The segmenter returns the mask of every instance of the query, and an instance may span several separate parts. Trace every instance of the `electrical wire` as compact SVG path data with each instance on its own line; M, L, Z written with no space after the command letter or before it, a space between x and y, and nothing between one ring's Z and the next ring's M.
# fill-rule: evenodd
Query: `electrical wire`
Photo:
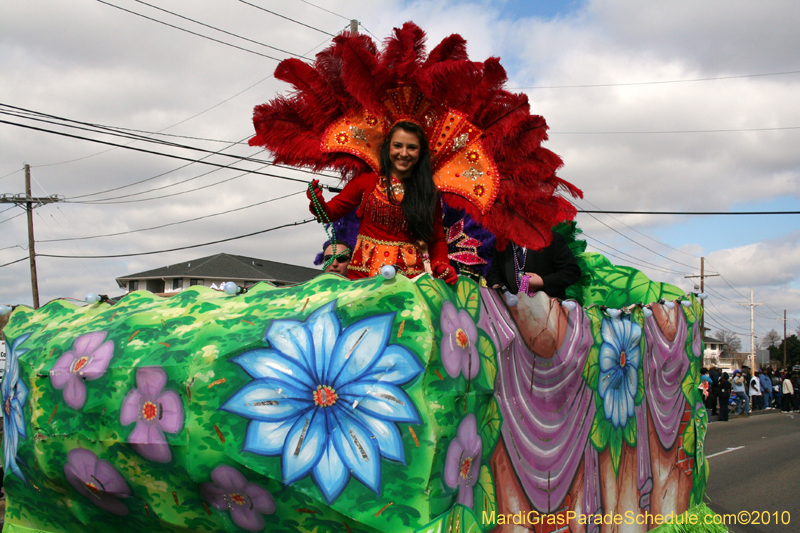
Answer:
M214 213L190 219L183 220L152 227L114 233L72 238L60 239L38 240L39 243L58 242L77 240L87 240L91 239L118 236L147 231L188 223L243 210L280 200L305 193L306 189L302 190L282 196L262 201L249 205L228 210L222 212Z
M109 271L108 267L104 264L105 270L105 276L100 272L95 264L90 268L93 268L97 275L98 279L106 278L106 279L114 277L113 273ZM53 203L57 213L61 215L76 232L77 228L70 217L67 217L60 208L59 203ZM31 177L38 187L47 195L49 195L48 191L41 184L36 177L34 173L31 173ZM53 231L46 219L41 214L39 210L33 211L45 224L51 231ZM48 211L51 217L59 229L63 231L63 226L54 218L52 211ZM81 255L85 252L79 246L78 242L74 244L70 243ZM45 279L45 283L47 283L46 278Z
M97 256L96 255L88 256L75 256L52 254L36 254L36 256L58 258L83 259L100 259L130 257L157 254L202 247L245 238L281 229L305 224L316 220L316 217L294 222L234 237L193 245L162 250L127 254L121 254Z
M0 176L0 180L4 179L13 175L17 173L22 171L24 169L19 169L12 172L1 177Z
M1 221L0 220L0 224L7 222L25 214L25 212L23 212Z
M800 126L789 126L787 127L752 128L734 129L691 130L676 130L654 131L554 131L552 130L548 131L548 135L619 135L666 134L712 133L749 132L771 131L800 130Z
M588 200L584 198L582 200L595 208L599 214L601 211L606 214L613 220L644 237L654 242L672 250L694 258L700 258L700 257L673 247L638 230L626 224L612 215L607 211L602 211L599 207ZM570 202L577 207L578 207L574 202Z
M136 2L183 19L228 35L280 52L303 59L310 60L310 58L291 52L257 41L238 35L205 23L193 19L148 3L141 0L133 0Z
M315 27L296 20L251 3L244 0L239 0L240 2L260 10L290 21L303 26L314 30L332 37L336 36L335 35Z
M25 260L30 258L28 257L23 257L23 258L13 261L0 265L0 268L24 261Z
M589 210L577 209L577 213L596 214L629 214L652 215L676 215L699 216L720 216L743 215L795 215L800 214L800 211L741 211L733 212L711 211L635 211L610 210Z
M626 253L611 246L583 232L582 235L603 246L629 258L627 260L621 257L611 254L612 256L625 261L633 261L637 265L656 270L663 273L674 274L681 274L683 273L665 268L646 261Z
M577 88L611 87L626 86L651 85L696 82L736 79L747 78L777 76L796 74L800 73L800 71L786 71L784 72L726 76L716 77L674 80L639 82L612 83L606 84L559 85L549 86L533 86L509 88L513 90L524 89L544 89Z
M243 143L250 135L246 136L238 141L218 141L229 143L225 148L213 151L194 146L155 139L145 136L119 132L125 129L77 120L18 107L7 104L0 103L0 114L10 115L20 118L66 127L112 136L143 141L171 147L196 151L213 155L219 155L239 160L274 166L280 168L316 175L321 175L332 178L337 177L300 168L274 164L272 161L224 153L224 150ZM60 122L49 121L38 117L46 117ZM73 126L72 124L79 124L86 127ZM145 132L155 136L155 132ZM7 108L15 111L1 110ZM127 130L131 131L143 131L141 130Z
M691 269L694 269L694 267L670 258L667 256L655 251L633 239L613 228L609 225L599 219L592 214L586 213L592 218L609 229L628 240L650 252L656 255L680 265L685 266ZM687 273L681 273L685 275Z
M73 198L69 199L70 203L81 203L95 205L100 205L126 203L132 203L152 200L175 196L207 188L212 185L202 186L196 188L178 192L167 195L120 202L111 201L114 200L128 198L177 186L223 170L220 168L216 168L207 172L168 184L138 192L88 201L78 202ZM225 179L214 184L213 185L219 184L248 175L250 171L246 171L230 179ZM260 170L270 165L263 165L255 170ZM231 163L225 168L230 168L235 163Z
M302 2L316 8L344 19L347 20L352 20L349 18L329 10L321 7L306 0L299 0Z
M365 26L360 22L357 24L361 27L371 36L377 41L380 42L381 40L376 36Z
M143 18L199 37L209 40L237 49L270 59L277 61L281 61L281 59L265 54L245 48L223 41L171 24L116 5L104 0L96 0L97 2Z
M164 153L106 141L79 136L18 123L2 120L0 120L0 123L12 125L32 130L44 132L75 139L84 140L91 142L118 147L149 154L162 156L185 161L194 162L221 168L233 168L228 165L224 165L201 160L197 160L172 154ZM310 183L309 181L290 177L256 171L248 171L249 173L291 181L303 183ZM75 203L85 203L83 202L72 202ZM237 170L246 170L244 169L234 169Z
M194 119L216 108L241 95L264 82L274 77L274 74L270 74L235 94L208 108L178 122L164 128L156 133L160 134L164 131L172 128ZM97 153L74 159L55 163L35 165L35 167L44 167L61 165L79 161L100 155L117 149L115 146L111 148ZM303 54L305 55L309 54L324 44L328 42L327 38Z

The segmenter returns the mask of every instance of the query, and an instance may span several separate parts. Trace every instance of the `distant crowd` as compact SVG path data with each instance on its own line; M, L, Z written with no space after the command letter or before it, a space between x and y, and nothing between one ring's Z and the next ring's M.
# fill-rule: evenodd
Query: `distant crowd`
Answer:
M742 370L736 369L731 376L726 372L720 372L715 366L701 369L701 379L699 387L706 398L705 405L711 417L718 416L718 421L728 421L731 410L740 415L748 415L751 411L779 409L785 412L800 412L800 385L798 381L798 373L790 370L774 370L769 367L753 371L745 365Z

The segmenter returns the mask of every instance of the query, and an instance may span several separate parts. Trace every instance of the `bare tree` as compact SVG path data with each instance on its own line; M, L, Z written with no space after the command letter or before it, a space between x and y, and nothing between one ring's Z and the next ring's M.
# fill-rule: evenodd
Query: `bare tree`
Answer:
M730 358L735 357L736 353L741 351L742 348L740 339L738 335L728 330L720 330L713 335L724 343L721 349L721 357Z
M775 329L772 329L762 338L761 343L761 348L768 349L768 348L776 346L782 342L782 338Z

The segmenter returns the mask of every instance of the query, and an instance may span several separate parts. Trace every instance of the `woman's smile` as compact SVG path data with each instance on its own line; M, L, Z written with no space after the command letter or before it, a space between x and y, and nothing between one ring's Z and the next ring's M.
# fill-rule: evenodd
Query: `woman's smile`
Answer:
M389 157L392 165L392 173L398 178L403 179L409 177L415 164L418 162L420 155L420 141L417 135L401 129L398 129L393 135L390 141Z

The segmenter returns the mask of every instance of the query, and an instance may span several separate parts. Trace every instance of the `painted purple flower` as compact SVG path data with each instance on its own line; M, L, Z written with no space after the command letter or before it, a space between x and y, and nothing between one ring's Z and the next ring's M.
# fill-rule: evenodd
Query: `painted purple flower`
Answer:
M261 486L250 482L235 468L224 465L219 465L211 473L212 483L204 483L200 485L200 491L203 498L215 508L222 511L229 510L234 523L240 527L252 531L262 531L265 526L264 514L274 514L276 506L272 495Z
M457 436L450 443L445 460L444 481L450 487L459 489L456 502L471 508L473 507L473 492L472 487L477 483L481 463L482 441L477 432L477 425L475 415L471 413L464 417L457 430Z
M140 455L152 461L166 463L171 460L171 452L163 432L176 433L182 429L184 420L183 404L177 392L163 389L167 381L167 375L161 367L143 367L138 369L136 374L137 388L132 389L123 400L120 416L121 425L129 425L136 420L136 426L127 440Z
M441 354L442 362L448 375L454 378L462 374L468 379L472 379L478 374L480 367L480 361L477 346L478 333L476 325L467 311L463 309L457 311L454 305L449 301L445 301L442 307L440 320L443 337L441 343Z
M53 386L57 389L64 389L63 396L66 403L74 409L82 408L86 400L86 387L83 380L93 381L97 379L105 373L113 354L114 346L113 341L104 341L108 333L100 331L82 335L76 339L71 350L64 353L50 371L50 379Z
M88 499L97 507L117 515L127 515L129 510L126 505L119 501L119 498L127 498L131 496L130 489L122 476L108 461L100 460L92 451L82 448L72 449L68 454L68 461L64 468L65 477L75 490Z

